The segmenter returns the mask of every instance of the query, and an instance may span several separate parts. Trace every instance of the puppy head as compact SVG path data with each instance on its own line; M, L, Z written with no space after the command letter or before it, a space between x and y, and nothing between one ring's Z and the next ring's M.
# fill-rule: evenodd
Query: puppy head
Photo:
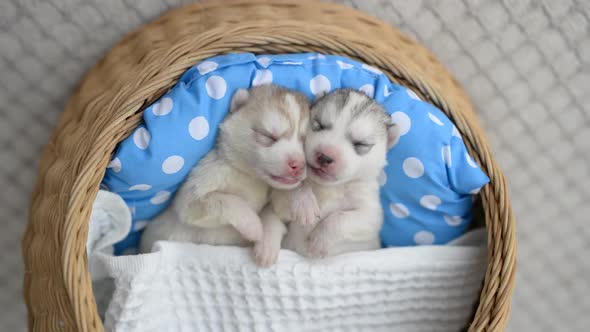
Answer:
M219 143L221 151L234 166L250 174L257 176L274 188L281 189L293 189L306 177L306 169L305 156L303 149L303 137L309 123L309 102L305 96L273 85L263 85L254 87L249 90L240 89L233 96L230 108L230 113L220 127Z
M395 140L396 134L389 117L382 107L372 99L364 94L350 89L339 89L318 99L311 108L311 122L305 140L305 151L311 179L316 182L324 185L339 184L361 179L375 179L386 164L386 152Z

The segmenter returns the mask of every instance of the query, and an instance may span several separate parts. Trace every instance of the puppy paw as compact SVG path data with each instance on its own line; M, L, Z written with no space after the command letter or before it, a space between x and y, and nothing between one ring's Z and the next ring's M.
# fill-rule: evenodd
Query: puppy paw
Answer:
M275 245L271 239L267 238L263 238L262 240L256 242L253 248L254 255L254 259L257 265L261 267L268 267L274 265L277 261L280 249L280 244L279 246Z
M310 234L308 239L307 246L308 256L312 258L323 258L329 255L330 250L332 246L331 238L328 227L326 225L320 224Z
M291 214L293 218L293 221L307 228L313 228L319 220L320 216L320 209L315 196L309 187L306 186L294 192L291 198Z
M328 244L326 240L320 237L313 237L308 240L308 256L312 258L323 258L327 256L328 254Z

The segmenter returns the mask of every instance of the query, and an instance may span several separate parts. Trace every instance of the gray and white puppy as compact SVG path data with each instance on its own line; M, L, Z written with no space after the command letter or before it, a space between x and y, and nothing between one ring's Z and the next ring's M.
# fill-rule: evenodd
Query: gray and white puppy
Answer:
M386 154L398 135L390 117L379 104L365 94L349 89L341 89L324 96L315 102L311 109L311 123L307 131L304 144L309 176L298 189L286 191L272 190L271 201L261 214L264 231L263 238L255 243L254 252L256 261L259 265L266 266L274 264L281 246L309 257L322 257L346 252L376 249L380 247L379 233L383 218L379 195L378 175L386 164Z
M286 190L297 187L306 176L305 160L302 139L309 123L309 102L305 96L274 85L263 85L248 90L240 89L233 95L229 114L221 125L216 148L210 151L192 171L177 193L170 207L147 226L142 236L142 252L150 251L154 242L161 240L167 240L217 245L236 245L243 246L262 237L262 225L258 214L268 202L270 188Z

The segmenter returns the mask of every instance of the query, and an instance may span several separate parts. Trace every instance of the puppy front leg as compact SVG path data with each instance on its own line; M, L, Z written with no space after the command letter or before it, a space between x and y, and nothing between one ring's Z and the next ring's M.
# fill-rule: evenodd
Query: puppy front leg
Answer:
M337 211L330 214L317 225L310 234L308 240L308 253L310 257L319 258L329 255L332 248L338 243L344 241L356 241L368 239L378 234L382 220L375 212L374 209L360 208L349 210Z
M263 232L262 239L256 242L253 249L254 251L254 256L256 263L260 266L266 267L276 263L281 246L282 240L287 231L286 226L274 212L271 204L268 204L262 211L260 216L263 227Z
M200 227L215 227L221 225L232 225L246 240L253 241L258 241L262 236L263 231L260 219L256 212L249 206L243 198L235 195L218 192L211 192L203 197L195 206L190 207L191 212L185 222Z

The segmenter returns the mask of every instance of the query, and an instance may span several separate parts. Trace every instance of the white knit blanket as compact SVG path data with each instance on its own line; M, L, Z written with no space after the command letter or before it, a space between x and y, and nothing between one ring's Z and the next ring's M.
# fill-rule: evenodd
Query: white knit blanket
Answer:
M106 331L375 331L460 331L469 321L478 298L486 263L486 251L484 246L472 244L485 242L484 234L475 232L452 246L393 248L370 252L359 252L313 261L286 250L282 251L277 265L269 269L260 269L253 264L250 249L165 242L158 242L153 253L141 255L114 257L98 252L98 260L115 280L116 288L105 317Z

